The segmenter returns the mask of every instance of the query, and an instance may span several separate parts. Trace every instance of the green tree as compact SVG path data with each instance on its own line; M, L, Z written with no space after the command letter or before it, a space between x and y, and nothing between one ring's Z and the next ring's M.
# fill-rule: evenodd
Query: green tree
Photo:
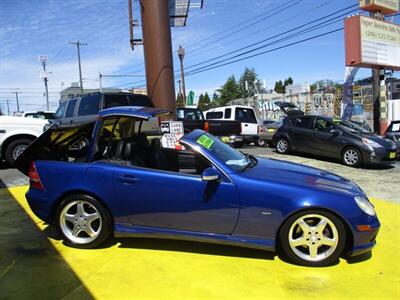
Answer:
M285 93L285 87L281 80L277 81L275 83L274 91L278 93Z
M293 79L291 77L287 77L289 78L285 79L284 84L285 87L289 85L292 85L293 83Z
M199 99L198 106L198 107L200 110L205 111L209 109L210 107L210 99L207 92L206 92L203 97L202 93Z
M185 106L184 103L185 105L185 101L183 95L180 93L178 93L176 102L176 106L177 108L181 108Z
M224 85L219 89L217 90L219 94L219 99L218 103L220 106L224 106L231 100L235 99L240 98L240 95L239 88L234 75L231 75L226 81Z
M243 98L247 97L251 97L255 95L258 92L262 92L262 86L258 78L258 76L254 68L250 68L246 67L239 80L239 96Z

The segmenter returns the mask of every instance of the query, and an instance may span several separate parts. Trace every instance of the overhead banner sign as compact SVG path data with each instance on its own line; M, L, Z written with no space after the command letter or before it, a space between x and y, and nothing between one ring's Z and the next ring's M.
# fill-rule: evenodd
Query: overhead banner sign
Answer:
M360 0L360 8L364 10L371 11L373 12L380 11L384 14L391 14L395 13L399 11L399 0Z
M345 36L346 58L346 65L350 66L374 68L384 67L396 70L400 70L400 27L399 25L386 22L363 16L356 16L345 19Z

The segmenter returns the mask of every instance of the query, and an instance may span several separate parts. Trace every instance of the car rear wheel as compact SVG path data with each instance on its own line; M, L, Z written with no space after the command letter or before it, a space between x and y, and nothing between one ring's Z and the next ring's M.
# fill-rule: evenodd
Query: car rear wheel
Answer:
M18 139L16 140L11 142L7 147L5 151L5 159L8 165L10 166L14 166L15 161L22 153L22 152L26 150L32 141L33 140L27 139Z
M290 146L288 140L285 138L279 138L277 141L276 145L276 149L278 153L282 154L286 154L289 153L290 149Z
M361 153L358 149L351 147L344 150L342 156L342 161L344 165L352 167L356 167L360 166L361 162Z
M300 265L317 267L330 265L338 260L345 246L346 236L345 228L341 220L329 212L316 210L311 210L298 213L292 216L283 224L279 238L282 251L290 260Z
M257 146L261 147L265 147L267 144L268 143L264 140L260 139L258 139L256 143Z
M108 212L102 204L94 198L87 195L79 194L77 195L72 195L63 200L60 204L57 211L57 220L56 224L57 230L67 245L79 248L92 248L99 245L111 236L112 231L111 218Z

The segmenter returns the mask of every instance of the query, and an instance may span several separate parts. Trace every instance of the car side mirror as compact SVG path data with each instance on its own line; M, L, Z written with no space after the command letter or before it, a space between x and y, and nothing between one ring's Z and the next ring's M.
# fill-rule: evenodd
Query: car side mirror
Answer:
M336 128L332 129L328 132L335 135L339 135L340 134L340 130Z
M208 167L210 168L206 168L202 173L202 175L201 177L202 181L207 181L205 182L213 181L217 181L220 177L220 176L217 170L212 167Z

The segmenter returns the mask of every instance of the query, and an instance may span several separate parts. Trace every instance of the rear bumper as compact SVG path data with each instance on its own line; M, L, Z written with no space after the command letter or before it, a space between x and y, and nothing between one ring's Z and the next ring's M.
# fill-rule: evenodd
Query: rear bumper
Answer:
M49 203L47 198L46 191L42 191L34 188L29 188L25 195L28 203L31 209L36 216L40 219L49 224L50 224L52 220L51 211L51 206L49 206Z

